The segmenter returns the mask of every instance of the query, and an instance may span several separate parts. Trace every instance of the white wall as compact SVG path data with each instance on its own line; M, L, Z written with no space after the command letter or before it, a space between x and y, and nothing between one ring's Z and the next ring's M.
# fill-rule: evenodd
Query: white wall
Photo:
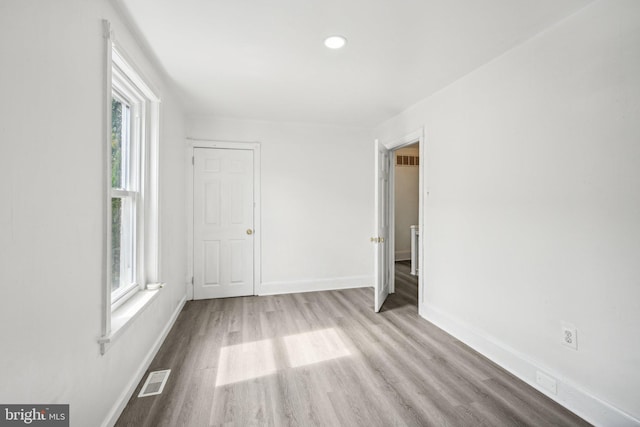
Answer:
M411 259L411 237L410 226L414 225L418 225L419 213L419 166L415 166L397 165L396 161L394 177L394 199L395 261ZM416 145L395 151L396 156L400 155L419 156L419 147Z
M257 292L261 294L362 286L371 286L373 250L369 242L373 227L373 143L369 129L317 125L217 119L197 116L188 119L187 133L190 138L235 141L257 141L261 142L262 256L262 283Z
M0 316L0 403L69 403L72 426L97 426L102 424L127 388L185 294L184 284L186 257L184 194L185 174L183 163L174 159L184 157L184 131L181 108L160 76L144 58L107 1L61 0L53 2L32 0L3 0L0 4L0 51L2 62L0 85L3 101L0 105ZM98 341L101 331L101 295L104 248L102 228L104 211L102 166L104 162L103 115L104 42L101 21L104 17L111 20L118 41L159 91L162 98L161 114L163 120L160 139L161 218L163 223L161 277L168 285L129 330L100 357Z
M640 420L640 275L640 2L633 0L598 1L378 127L375 137L391 141L425 124L426 128L426 187L429 193L425 203L425 299L420 312L535 383L535 369L543 370L559 378L558 399L601 424L617 419L622 424L633 421L606 412L606 406L591 398L599 399ZM578 329L578 352L561 345L561 320L573 323Z

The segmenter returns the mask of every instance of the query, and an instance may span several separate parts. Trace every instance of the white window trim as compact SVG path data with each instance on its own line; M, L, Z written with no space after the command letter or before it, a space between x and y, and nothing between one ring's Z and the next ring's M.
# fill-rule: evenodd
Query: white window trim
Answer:
M105 243L102 284L103 288L102 326L101 335L98 340L101 355L105 353L108 347L156 297L159 291L164 285L160 279L160 225L159 202L159 130L160 100L153 90L130 64L123 51L114 41L109 21L103 22L105 44L105 69L104 89L105 109L103 130L105 153L104 172L105 180L104 191L105 209L103 215L103 236ZM112 93L115 90L129 101L133 99L141 107L134 113L142 119L136 125L142 142L139 151L139 170L141 174L138 180L140 187L134 191L111 189L111 113ZM135 255L137 269L133 286L113 301L111 289L111 199L112 195L121 196L133 196L137 198L137 219L136 244L137 250ZM140 126L143 121L146 125Z

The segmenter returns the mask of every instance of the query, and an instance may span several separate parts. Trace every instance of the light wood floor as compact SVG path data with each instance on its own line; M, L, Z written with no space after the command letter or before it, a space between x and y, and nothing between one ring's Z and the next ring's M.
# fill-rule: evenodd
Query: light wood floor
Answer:
M116 426L185 426L194 427L216 425L241 426L550 426L583 426L588 424L417 315L417 285L406 264L398 264L395 294L390 296L380 314L373 313L373 292L371 288L262 297L248 297L188 302L151 366L150 371L172 369L163 394L137 399L141 383L120 418Z

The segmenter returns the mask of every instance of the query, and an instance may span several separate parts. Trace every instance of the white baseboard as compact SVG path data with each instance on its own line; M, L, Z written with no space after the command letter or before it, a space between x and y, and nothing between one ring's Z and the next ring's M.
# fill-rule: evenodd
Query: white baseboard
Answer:
M133 377L119 397L104 421L101 427L110 427L114 426L135 390L160 348L183 308L186 302L186 295L181 300L167 323L161 333L152 346Z
M424 318L466 344L522 380L595 426L640 426L640 420L607 403L563 378L563 376L533 361L528 357L473 326L452 317L436 308L421 304L419 308L419 314ZM557 394L553 394L536 383L536 371L540 371L557 379Z
M408 250L396 250L395 253L395 261L406 261L411 259L411 251L410 249Z
M186 280L185 283L186 300L193 300L194 298L194 287L190 280Z
M291 293L309 292L355 288L366 287L371 287L373 284L373 276L350 276L348 277L341 277L326 279L313 279L296 281L282 282L266 282L258 286L258 295L271 295Z

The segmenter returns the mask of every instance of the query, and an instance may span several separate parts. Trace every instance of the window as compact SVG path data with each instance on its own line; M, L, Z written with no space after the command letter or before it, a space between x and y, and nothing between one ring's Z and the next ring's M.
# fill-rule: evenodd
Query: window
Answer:
M396 158L396 165L399 166L419 166L419 158L418 156L408 155L398 155L397 153Z
M111 281L112 304L117 302L135 288L140 281L136 274L136 265L137 245L140 240L137 235L141 228L137 225L143 220L139 216L138 204L141 199L140 164L140 148L142 136L140 132L140 103L134 101L116 89L116 83L112 93L111 118L112 123L111 142Z
M157 164L158 109L159 101L148 86L123 57L117 49L112 48L110 99L109 186L109 217L107 233L109 237L108 260L109 271L107 283L111 310L114 310L149 283L158 281L157 263L158 259Z

